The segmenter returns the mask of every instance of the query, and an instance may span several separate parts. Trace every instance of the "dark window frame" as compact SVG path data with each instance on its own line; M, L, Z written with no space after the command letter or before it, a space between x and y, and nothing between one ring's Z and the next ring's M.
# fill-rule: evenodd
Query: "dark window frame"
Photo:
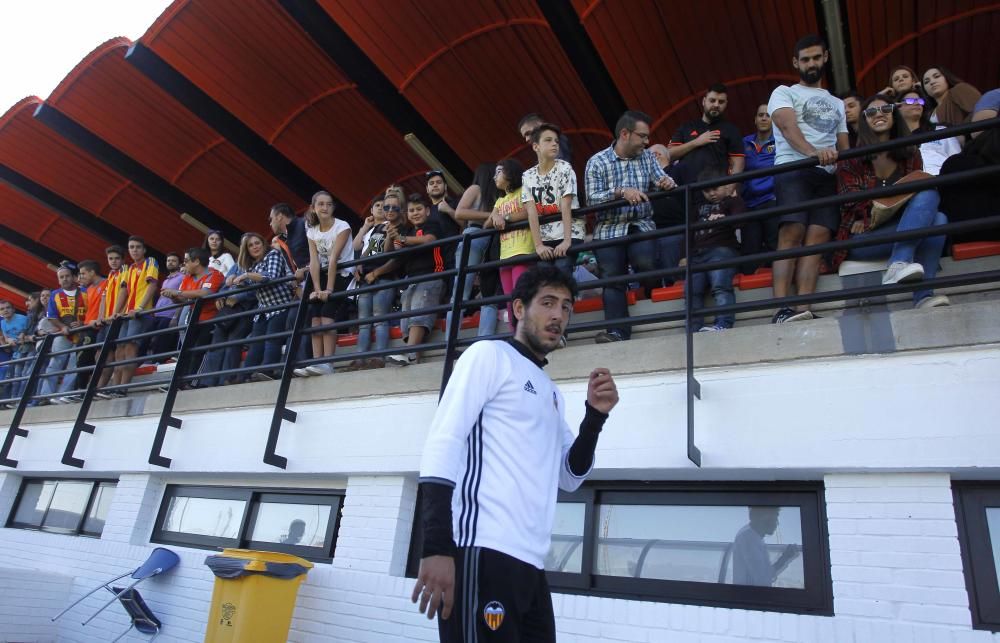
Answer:
M332 489L241 487L233 487L179 484L167 486L161 501L153 531L150 539L151 543L215 550L226 548L241 548L258 549L295 555L314 562L328 563L332 561L336 547L346 493L344 489ZM331 507L332 518L328 523L324 547L311 547L250 540L259 512L261 502L324 505ZM228 500L241 500L245 502L237 537L232 539L163 530L163 526L171 501L177 497L189 497Z
M102 533L85 530L84 526L97 498L98 490L102 485L112 485L116 488L118 480L114 478L71 478L49 477L26 477L22 479L10 512L4 525L7 528L21 529L63 535L100 538ZM91 483L91 488L86 505L74 529L47 527L43 526L47 512L43 515L39 525L34 525L30 523L18 522L15 519L26 490L29 484L39 483L43 484L47 482L58 482Z
M996 564L993 557L991 537L986 517L986 508L1000 508L1000 482L964 481L953 481L952 488L960 549L970 608L973 628L1000 633L1000 589L998 583Z
M551 591L558 593L648 601L828 616L833 616L833 596L824 488L822 482L736 482L732 483L606 482L586 482L573 494L560 491L558 501L586 503L581 573L546 572ZM592 573L598 509L602 501L606 504L725 506L761 505L796 506L800 513L803 544L803 571L806 589L760 587L725 584L602 576ZM414 530L407 565L407 577L415 577L421 555L414 545L419 541L420 511L419 504L414 519Z

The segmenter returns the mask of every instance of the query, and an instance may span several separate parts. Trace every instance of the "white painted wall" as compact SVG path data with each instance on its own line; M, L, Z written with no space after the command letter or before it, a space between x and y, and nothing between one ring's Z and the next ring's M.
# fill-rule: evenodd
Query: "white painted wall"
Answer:
M698 442L706 461L703 470L695 470L685 459L682 376L674 374L623 378L621 403L602 436L596 475L610 479L676 479L805 478L825 481L836 617L823 617L566 595L554 596L561 643L611 641L734 643L744 641L970 643L1000 640L995 634L972 631L950 490L952 476L995 478L1000 464L1000 440L995 423L1000 376L1000 350L990 349L847 358L700 372L704 400L697 402ZM429 394L301 405L299 423L286 425L278 451L289 458L289 472L280 472L260 462L270 415L255 408L186 415L182 430L171 430L163 453L175 461L170 471L146 465L155 417L99 421L95 436L83 435L77 455L87 460L84 475L123 471L105 531L100 540L0 528L0 607L28 569L58 587L60 577L69 577L68 596L76 597L98 582L139 564L150 552L149 537L165 484L210 482L254 486L320 486L347 489L336 559L313 569L302 586L289 640L299 642L359 641L377 643L436 640L436 631L408 602L412 581L402 577L415 501L414 473L436 396ZM166 624L162 641L202 641L213 579L203 562L207 551L175 547L183 561L177 570L144 586L143 595ZM43 630L46 605L35 613L0 608L0 640L105 642L127 625L119 607L113 607L85 629L75 617L59 622L57 630ZM31 436L15 441L18 470L0 472L0 517L7 517L23 475L80 474L59 464L69 426L30 426ZM562 385L576 422L582 414L583 383ZM80 615L100 604L92 597L75 612Z
M696 440L703 453L703 469L698 471L687 461L684 375L675 373L622 377L619 382L621 401L608 422L599 445L596 476L609 478L645 476L670 479L681 477L718 478L773 476L774 469L811 471L813 478L834 470L1000 470L1000 432L995 430L1000 386L1000 347L903 353L701 370L702 400L696 402ZM334 400L295 405L299 421L283 425L277 451L288 458L288 474L416 473L426 432L436 404L436 394ZM162 453L173 460L170 472L273 473L277 470L261 462L271 415L268 408L252 407L182 415L183 428L169 430ZM82 434L75 454L86 461L85 472L162 471L147 462L157 416L96 420L96 433ZM29 438L16 438L11 456L20 461L18 471L79 472L60 463L71 425L31 425ZM585 381L562 382L572 427L582 419Z

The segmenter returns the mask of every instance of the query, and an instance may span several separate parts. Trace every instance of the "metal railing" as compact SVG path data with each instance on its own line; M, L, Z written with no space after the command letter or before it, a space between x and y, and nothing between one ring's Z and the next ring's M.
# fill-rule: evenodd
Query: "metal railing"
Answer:
M98 387L100 373L106 369L168 356L177 358L152 442L148 463L168 468L172 461L161 453L168 428L181 428L183 421L172 413L178 391L200 379L247 375L259 371L279 371L278 388L262 461L284 469L288 460L276 452L283 421L295 422L298 414L286 405L294 369L323 364L379 357L401 352L443 351L444 364L440 392L444 389L451 374L458 349L479 340L510 337L509 331L482 337L459 337L462 311L509 301L507 294L464 301L461 289L468 275L505 266L539 261L535 254L468 265L472 239L497 234L496 230L482 229L416 246L386 252L337 265L338 270L373 264L460 243L456 268L415 277L383 281L328 295L335 300L442 279L452 281L451 301L417 310L406 310L316 326L307 325L311 280L308 276L300 300L268 308L258 307L201 321L202 308L218 299L292 282L293 276L211 294L186 303L138 313L144 315L190 306L189 323L119 339L123 319L113 320L103 342L52 352L53 334L45 337L35 357L21 358L20 364L35 359L28 375L6 379L4 383L25 381L25 395L0 402L18 402L0 453L0 466L17 467L10 455L15 437L27 437L28 431L20 426L30 401L81 393L83 398L61 462L81 468L85 463L74 455L81 434L96 430L86 419L96 394L151 386L145 381ZM696 316L730 314L797 305L867 298L936 288L1000 282L1000 269L898 284L859 287L778 298L773 297L721 306L703 306L702 293L685 293L683 309L618 318L570 323L567 332L684 321L686 340L687 451L689 459L700 467L701 455L695 443L695 400L700 398L700 384L695 376L692 319ZM907 231L860 236L842 241L738 256L731 259L625 274L586 283L587 290L653 279L682 277L689 284L693 273L887 243L1000 227L1000 213L994 216ZM299 344L311 334L345 330L351 327L449 312L444 341L430 341L430 332L423 344L299 359ZM685 223L650 231L573 245L572 254L679 234L684 234L686 255L690 257L695 231L721 225L716 221L692 223L693 192L714 187L816 166L815 158L805 160L681 186L672 191L649 193L651 201L680 193L684 201ZM1000 175L999 165L909 183L789 204L727 217L722 225L735 226L797 211L943 187ZM286 340L281 362L208 371L195 368L197 358L209 352L274 340ZM291 310L295 320L279 332L208 344L198 340L220 323L280 310ZM913 135L906 138L840 152L840 161L1000 126L999 118ZM157 337L170 333L184 333L175 351L110 362L111 348L126 342ZM40 379L89 372L90 379L85 389L40 395L35 391ZM51 357L94 349L98 352L94 365L42 372ZM628 205L623 199L577 209L574 218ZM559 220L558 214L541 217L542 222ZM528 227L523 221L507 230Z

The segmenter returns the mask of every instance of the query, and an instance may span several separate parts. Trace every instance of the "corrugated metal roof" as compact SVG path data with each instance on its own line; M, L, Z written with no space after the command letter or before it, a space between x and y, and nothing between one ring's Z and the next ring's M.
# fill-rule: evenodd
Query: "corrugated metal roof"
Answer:
M241 229L249 229L265 218L271 204L284 201L302 204L301 200L273 177L127 62L124 57L131 43L127 39L119 38L108 41L99 47L60 84L47 101L51 105L96 135Z

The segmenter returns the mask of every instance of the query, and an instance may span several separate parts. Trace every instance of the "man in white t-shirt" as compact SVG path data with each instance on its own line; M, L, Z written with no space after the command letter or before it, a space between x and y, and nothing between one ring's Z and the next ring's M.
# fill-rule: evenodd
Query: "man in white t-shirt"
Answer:
M775 190L778 206L836 195L837 185L834 170L839 150L846 150L849 146L846 118L843 102L821 87L823 71L829 56L826 44L819 36L809 34L795 44L792 64L800 76L800 83L790 86L779 86L773 91L768 104L768 111L773 121L776 152L775 166L812 157L817 159L818 165L775 175ZM839 206L833 205L785 214L779 217L778 250L827 243L838 229L840 221ZM821 260L820 254L776 261L773 265L773 292L775 297L790 296L793 278L800 296L815 292ZM809 304L794 309L785 306L775 313L772 323L813 319Z

